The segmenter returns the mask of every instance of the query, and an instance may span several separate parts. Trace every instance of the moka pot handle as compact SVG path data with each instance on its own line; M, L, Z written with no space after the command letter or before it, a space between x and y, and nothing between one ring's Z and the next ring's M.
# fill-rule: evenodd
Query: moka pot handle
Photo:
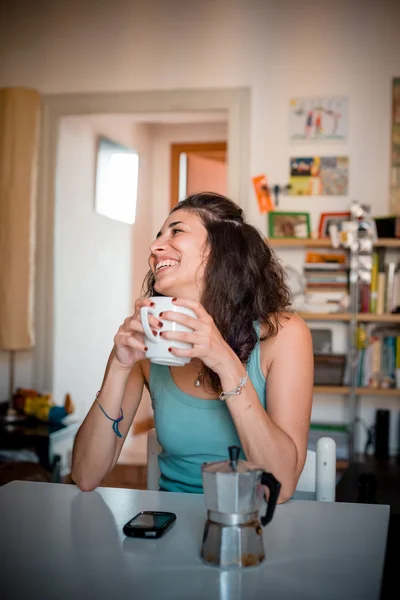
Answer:
M274 512L277 502L281 486L280 482L274 477L272 473L262 472L260 484L267 486L270 492L268 502L267 510L265 516L261 518L261 524L264 526L268 524L272 520Z

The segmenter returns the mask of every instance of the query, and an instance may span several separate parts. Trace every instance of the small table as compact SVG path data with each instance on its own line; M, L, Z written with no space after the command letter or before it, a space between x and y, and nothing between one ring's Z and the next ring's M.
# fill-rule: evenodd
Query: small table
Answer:
M71 457L74 439L81 423L77 420L66 419L65 422L56 424L44 423L32 418L14 422L7 422L0 417L0 450L8 450L31 449L37 454L40 465L49 472L51 470L54 458L57 454L61 460L60 468L61 476L69 474L71 465Z
M241 570L227 571L204 565L199 555L206 514L204 495L197 495L109 488L99 488L92 492L81 492L76 486L59 484L15 481L0 488L0 516L1 522L0 553L3 558L2 597L6 600L29 598L52 600L56 598L95 598L99 600L114 598L129 598L155 600L264 600L268 598L275 600L379 600L389 514L389 507L381 505L334 503L293 500L277 507L273 520L263 531L266 559L261 566ZM122 531L123 525L141 510L163 510L175 512L177 517L176 525L159 540L126 538Z

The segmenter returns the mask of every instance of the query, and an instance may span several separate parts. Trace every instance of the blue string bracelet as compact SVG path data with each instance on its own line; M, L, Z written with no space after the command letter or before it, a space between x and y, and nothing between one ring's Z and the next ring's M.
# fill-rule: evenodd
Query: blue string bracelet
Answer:
M107 415L107 414L97 399L100 392L97 392L95 400L100 408L104 414L109 420L113 421L113 425L112 428L118 437L122 438L122 434L120 432L118 428L118 423L124 419L122 407L121 406L120 413L120 417L116 419L113 419Z

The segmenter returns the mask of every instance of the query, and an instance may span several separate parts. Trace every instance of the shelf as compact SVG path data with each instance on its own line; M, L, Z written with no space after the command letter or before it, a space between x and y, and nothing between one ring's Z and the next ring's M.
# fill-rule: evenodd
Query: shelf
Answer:
M400 398L400 389L371 388L365 387L356 388L357 395L362 396L374 396L391 397L395 397ZM346 395L350 393L350 387L346 386L314 386L313 390L315 394L323 394Z
M367 388L357 388L357 395L371 396L375 396L394 397L400 398L400 389L396 389L374 388Z
M313 393L326 394L333 394L337 395L344 394L348 394L350 390L350 388L346 386L324 386L318 385L320 386L314 386L313 391L315 392Z
M377 240L377 241L374 245L377 247L399 248L400 248L400 239L398 238L392 238L394 239L386 238L382 238Z
M351 321L351 313L329 313L297 312L298 315L305 320L330 321Z
M395 323L393 324L400 323L400 314L387 314L379 315L367 313L359 313L357 316L357 322L376 322Z
M318 313L298 312L297 314L306 321L329 321L346 322L351 320L351 313ZM356 322L366 322L387 323L400 324L400 314L386 314L380 315L368 313L358 313L356 316Z
M271 247L293 247L300 248L298 247L313 248L332 248L331 240L329 238L325 239L310 239L280 238L266 238L267 243Z
M268 245L273 248L325 248L333 248L329 238L323 239L311 239L283 238L266 238ZM396 248L400 249L400 238L379 238L375 244L375 247L381 247ZM344 250L340 246L339 248L335 248L335 250Z

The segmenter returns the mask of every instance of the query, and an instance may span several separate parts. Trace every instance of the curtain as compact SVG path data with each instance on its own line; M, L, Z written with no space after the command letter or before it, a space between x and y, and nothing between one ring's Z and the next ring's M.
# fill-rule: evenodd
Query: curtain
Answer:
M0 350L21 350L31 348L34 344L34 270L36 185L40 108L40 95L36 91L22 88L0 89Z

